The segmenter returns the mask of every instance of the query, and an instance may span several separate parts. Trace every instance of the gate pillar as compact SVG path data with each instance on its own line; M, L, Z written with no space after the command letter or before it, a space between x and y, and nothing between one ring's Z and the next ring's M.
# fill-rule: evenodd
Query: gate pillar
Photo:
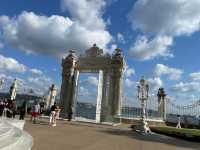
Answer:
M121 112L122 96L122 78L124 62L120 49L116 49L114 54L112 58L111 64L110 79L109 96L109 101L110 115L111 115L113 119L117 116L119 116Z
M166 101L165 96L166 98L166 92L165 94L164 88L159 88L157 96L158 98L158 111L159 117L160 117L164 120L166 120Z
M75 117L75 113L77 89L78 80L79 72L99 72L99 78L98 91L96 111L96 122L114 122L115 117L119 115L121 111L122 95L122 78L124 66L124 59L122 53L120 49L116 49L112 56L109 54L103 54L103 50L98 48L95 43L91 48L85 51L85 54L81 55L77 59L73 51L70 51L69 55L64 59L62 61L62 81L60 97L61 116L65 118L71 119L71 118Z
M69 55L64 59L62 61L62 82L61 86L60 101L61 114L60 115L64 118L72 119L73 109L74 99L75 97L74 92L76 88L75 85L77 76L75 72L76 58L74 51L70 51Z

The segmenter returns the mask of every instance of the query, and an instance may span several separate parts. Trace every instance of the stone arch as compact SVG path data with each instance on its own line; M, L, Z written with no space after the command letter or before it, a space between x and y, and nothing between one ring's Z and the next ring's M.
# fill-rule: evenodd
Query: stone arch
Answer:
M104 54L102 49L100 49L94 44L91 48L85 51L85 54L83 54L78 57L76 56L75 51L70 51L68 56L62 60L62 81L60 97L60 101L61 113L62 117L70 119L74 117L75 110L75 106L77 90L79 75L79 73L86 72L99 72L99 81L97 99L96 118L96 122L113 122L115 116L120 115L120 112L122 100L122 84L123 80L122 80L124 65L125 64L124 59L122 53L120 49L116 49L112 55L108 54Z

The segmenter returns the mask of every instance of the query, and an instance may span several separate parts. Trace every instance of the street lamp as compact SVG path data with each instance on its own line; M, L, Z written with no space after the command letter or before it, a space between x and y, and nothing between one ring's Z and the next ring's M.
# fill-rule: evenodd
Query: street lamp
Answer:
M143 76L140 80L140 82L138 86L137 85L138 93L138 98L141 103L142 110L140 123L139 124L136 128L138 130L145 133L149 133L151 132L149 126L148 128L148 124L146 120L146 103L148 99L149 95L149 86L145 80Z

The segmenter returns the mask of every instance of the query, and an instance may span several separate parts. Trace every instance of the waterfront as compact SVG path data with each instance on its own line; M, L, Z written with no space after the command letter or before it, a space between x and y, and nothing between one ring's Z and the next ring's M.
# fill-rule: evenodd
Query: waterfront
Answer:
M96 106L94 105L96 104L79 102L76 107L76 117L79 117L91 120L95 120L96 110ZM136 107L124 106L121 110L121 115L116 117L124 118L129 119L131 119L130 120L134 118L134 119L142 117L141 116L141 108ZM181 118L181 123L183 124L187 124L187 126L195 126L200 128L199 122L199 118L197 116L187 115L183 115ZM149 119L158 120L162 120L162 118L158 118L159 114L157 110L148 109L147 112L147 118ZM168 113L165 121L171 125L176 125L177 123L177 114Z

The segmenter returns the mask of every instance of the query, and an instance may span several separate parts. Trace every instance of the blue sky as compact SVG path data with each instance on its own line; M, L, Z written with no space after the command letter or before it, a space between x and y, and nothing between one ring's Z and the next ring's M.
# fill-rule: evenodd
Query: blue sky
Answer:
M61 58L66 55L69 49L76 49L78 54L82 53L94 43L107 52L112 53L116 47L122 48L127 65L124 77L124 94L130 102L135 96L135 88L140 77L144 75L149 82L152 95L160 87L164 87L169 97L176 100L176 102L186 104L200 97L200 61L199 57L200 37L200 9L200 2L193 0L189 1L185 0L122 0L95 0L91 1L87 0L62 0L58 1L52 0L31 0L27 1L23 0L2 0L0 10L0 77L4 79L7 84L2 90L6 91L12 80L16 77L20 80L19 89L20 92L32 88L39 94L43 94L51 83L55 83L59 89L61 82Z

